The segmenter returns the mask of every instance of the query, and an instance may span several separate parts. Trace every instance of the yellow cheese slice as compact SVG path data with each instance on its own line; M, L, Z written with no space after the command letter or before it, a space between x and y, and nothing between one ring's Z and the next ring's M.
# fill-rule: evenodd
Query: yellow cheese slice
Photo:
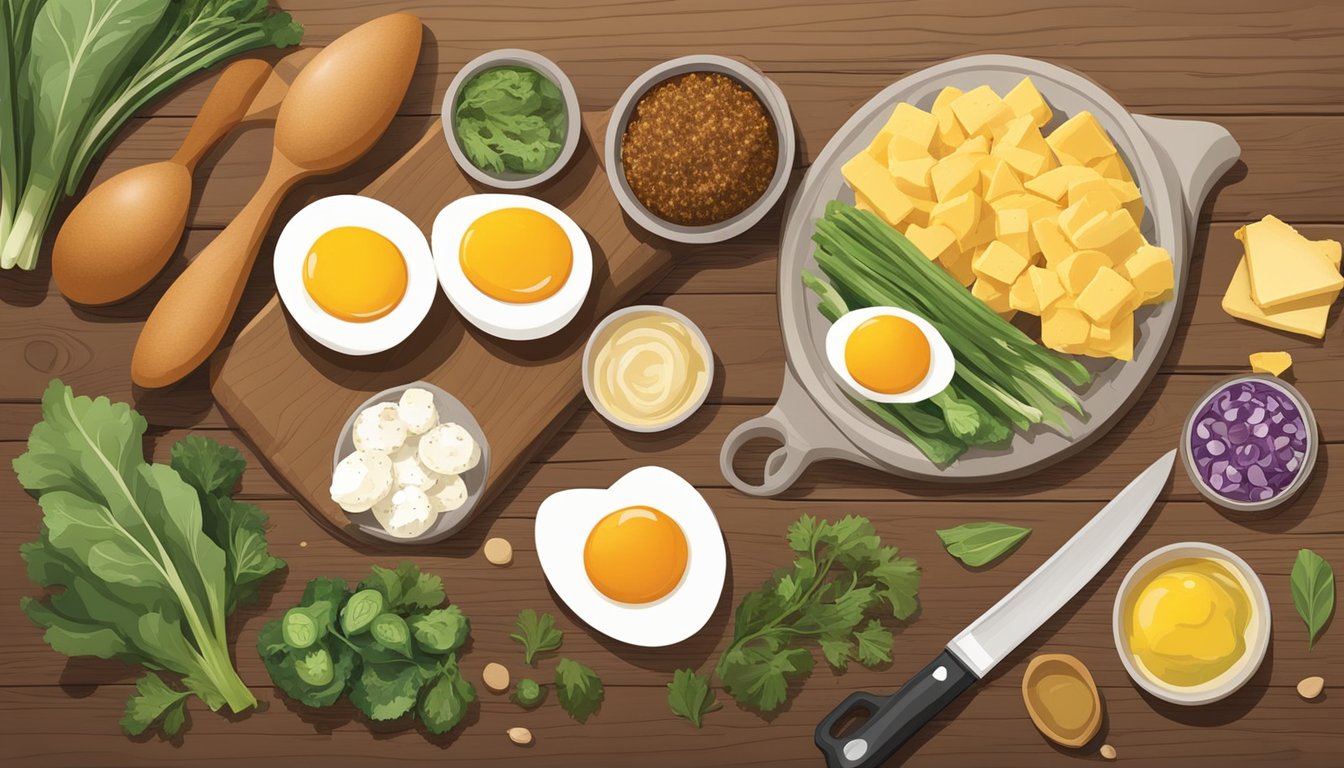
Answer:
M1243 257L1236 270L1222 301L1222 308L1231 316L1276 329L1304 335L1319 339L1324 336L1330 310L1339 291L1322 294L1271 310L1265 310L1258 306L1252 298L1249 272L1247 260ZM1338 242L1326 240L1312 243L1326 259L1338 269L1341 262L1341 250Z
M1236 236L1244 244L1246 264L1249 270L1251 296L1260 308L1270 310L1319 294L1337 293L1344 284L1338 265L1332 265L1324 258L1320 249L1290 226L1272 215L1238 230Z

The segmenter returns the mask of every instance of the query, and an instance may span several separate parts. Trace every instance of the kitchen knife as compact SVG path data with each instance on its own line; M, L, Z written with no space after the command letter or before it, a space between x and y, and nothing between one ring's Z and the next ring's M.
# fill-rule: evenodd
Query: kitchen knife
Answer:
M848 697L819 724L814 740L831 768L877 768L949 703L981 679L1070 600L1108 563L1145 517L1168 480L1177 453L1173 449L1139 475L1030 576L954 638L940 655L895 693L884 697L860 691ZM850 733L838 738L832 734L838 722L858 713L866 713L867 719Z

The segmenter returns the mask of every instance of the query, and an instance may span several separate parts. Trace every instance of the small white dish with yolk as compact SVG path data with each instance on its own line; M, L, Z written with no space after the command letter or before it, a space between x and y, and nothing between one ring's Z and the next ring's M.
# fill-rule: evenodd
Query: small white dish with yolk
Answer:
M419 227L401 212L383 202L358 195L340 195L320 199L303 208L285 226L276 244L273 266L277 292L290 315L309 337L330 349L347 355L371 355L399 345L421 324L431 308L435 293L435 268L429 245Z
M443 208L435 219L431 238L435 264L441 286L452 304L468 322L489 334L506 340L523 341L543 338L561 330L577 315L587 296L592 280L592 249L584 232L567 214L542 200L518 194L478 194L461 197Z
M681 642L698 632L712 616L723 591L726 574L726 552L721 530L712 510L695 488L675 473L660 467L648 466L629 472L608 489L573 489L552 494L539 506L535 522L535 541L543 573L560 599L591 628L621 642L641 647L661 647Z

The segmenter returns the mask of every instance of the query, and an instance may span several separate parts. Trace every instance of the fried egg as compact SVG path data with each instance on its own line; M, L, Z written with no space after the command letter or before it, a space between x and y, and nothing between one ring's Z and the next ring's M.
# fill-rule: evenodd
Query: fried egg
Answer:
M714 513L696 489L675 473L659 467L644 467L630 472L606 489L573 489L552 494L538 508L534 531L539 560L550 586L568 607L594 629L621 642L644 647L659 647L681 642L702 629L720 600L726 574L726 551L721 531Z
M828 330L825 347L829 365L836 378L855 395L877 402L888 403L910 403L922 401L939 393L949 385L955 372L955 359L949 346L938 331L924 318L902 309L890 307L872 307L853 311L841 316Z
M442 289L463 318L487 333L507 340L529 340L545 337L560 330L576 316L587 295L592 279L592 253L587 237L569 216L544 201L522 195L482 194L460 198L444 208L435 219L432 235L434 259Z
M340 195L321 199L305 207L287 223L276 244L274 269L277 291L290 315L309 337L329 348L345 354L366 355L384 351L404 341L425 318L434 300L436 275L430 247L417 225L399 211L377 200L355 195Z

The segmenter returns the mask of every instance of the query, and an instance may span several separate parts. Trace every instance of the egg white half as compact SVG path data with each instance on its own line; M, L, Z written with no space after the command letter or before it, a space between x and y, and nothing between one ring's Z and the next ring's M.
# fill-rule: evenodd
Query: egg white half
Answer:
M531 340L546 337L560 330L574 318L585 301L592 279L592 253L587 237L580 227L563 211L541 200L523 195L503 194L477 194L461 198L444 207L435 220L432 232L432 249L440 283L449 300L465 319L487 333L508 340ZM573 259L570 273L564 285L554 294L537 302L527 303L504 302L487 295L470 282L461 266L460 245L470 225L486 213L508 208L527 208L546 215L560 225L569 240Z
M357 195L338 195L317 200L304 208L287 223L276 244L273 266L277 291L289 314L308 336L332 350L351 355L368 355L384 351L402 343L423 321L433 304L436 280L434 264L429 245L418 226L398 210L380 201ZM345 321L327 313L311 298L303 282L303 271L306 258L316 240L331 229L348 226L361 227L379 233L393 243L403 256L407 271L407 291L392 311L382 317L366 322Z
M535 541L543 573L561 600L590 627L621 642L642 647L661 647L681 642L698 632L710 618L719 602L726 576L726 552L721 530L712 510L697 490L673 471L651 465L628 473L607 489L575 489L554 493L539 506L535 523ZM684 576L671 593L649 604L622 604L602 594L588 579L582 556L588 536L600 520L613 511L640 505L656 508L678 524L686 537L689 558Z
M889 403L911 403L923 401L943 391L950 383L955 373L955 358L946 340L925 318L902 309L891 307L870 307L852 311L840 317L828 330L825 346L830 369L839 382L856 395L876 402ZM859 325L878 316L895 316L908 320L917 326L930 344L930 368L923 380L910 390L894 394L882 393L864 387L854 379L845 362L845 347L850 336Z

